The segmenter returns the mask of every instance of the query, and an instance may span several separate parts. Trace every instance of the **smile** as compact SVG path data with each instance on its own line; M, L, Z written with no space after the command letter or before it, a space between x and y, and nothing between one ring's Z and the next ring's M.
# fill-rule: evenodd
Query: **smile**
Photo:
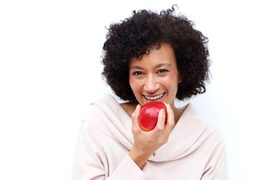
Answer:
M163 97L165 93L155 96L150 97L148 96L143 95L145 99L151 101L155 101Z

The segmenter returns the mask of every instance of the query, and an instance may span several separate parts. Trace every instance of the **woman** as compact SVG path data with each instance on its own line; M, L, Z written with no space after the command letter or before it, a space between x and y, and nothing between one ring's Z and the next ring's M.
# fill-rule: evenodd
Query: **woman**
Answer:
M192 105L190 104L180 108L175 106L175 99L184 100L206 91L205 82L208 78L209 64L207 38L199 31L194 28L192 22L183 16L176 15L174 8L158 13L146 10L134 11L132 16L120 22L110 26L103 48L104 52L103 62L104 66L103 74L107 82L118 97L122 99L125 103L120 103L111 96L104 97L97 101L92 103L88 110L88 117L82 124L73 176L75 180L103 179L116 180L128 179L135 180L147 179L152 180L166 179L183 180L226 180L226 174L224 146L222 140L216 131L205 123ZM138 119L141 106L152 101L160 101L166 104L167 112L160 110L157 125L152 131L143 131L138 124Z

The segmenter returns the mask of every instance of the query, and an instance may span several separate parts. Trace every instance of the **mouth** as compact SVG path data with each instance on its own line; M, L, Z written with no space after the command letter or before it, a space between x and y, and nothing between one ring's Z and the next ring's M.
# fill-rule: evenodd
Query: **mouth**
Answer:
M165 94L166 93L164 93L154 96L147 96L143 95L144 98L149 101L156 101L162 98Z

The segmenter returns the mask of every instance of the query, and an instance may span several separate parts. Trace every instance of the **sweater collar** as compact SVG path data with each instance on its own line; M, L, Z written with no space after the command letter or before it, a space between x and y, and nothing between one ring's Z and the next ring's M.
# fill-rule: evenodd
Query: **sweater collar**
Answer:
M199 143L197 143L203 133L206 129L207 127L206 123L202 121L200 116L196 111L192 104L188 104L187 108L185 110L181 116L179 120L173 129L168 141L168 143L159 148L150 158L149 160L158 162L159 161L163 161L176 160L181 158L184 157L190 153L191 153L199 147Z

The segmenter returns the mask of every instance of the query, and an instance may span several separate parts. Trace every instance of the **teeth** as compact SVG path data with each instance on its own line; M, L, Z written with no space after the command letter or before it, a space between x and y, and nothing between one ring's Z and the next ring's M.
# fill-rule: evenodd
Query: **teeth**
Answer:
M162 94L157 96L151 97L144 96L146 100L154 101L160 99L162 97L163 97L164 94Z

